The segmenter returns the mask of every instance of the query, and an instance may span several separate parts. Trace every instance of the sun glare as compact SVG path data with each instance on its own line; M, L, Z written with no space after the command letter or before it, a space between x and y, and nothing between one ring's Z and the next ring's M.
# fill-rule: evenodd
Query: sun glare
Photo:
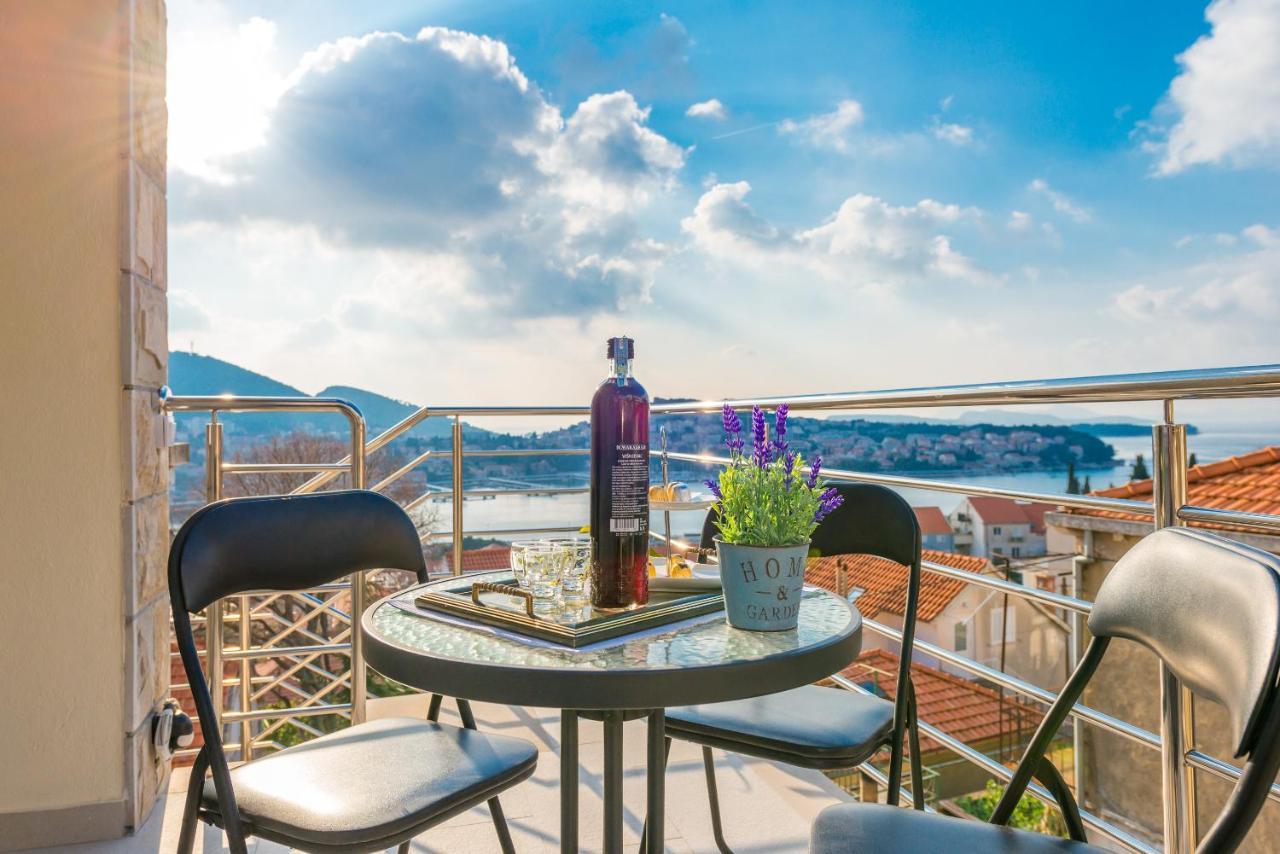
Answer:
M199 7L175 15L171 22L168 70L169 137L169 166L212 181L227 182L234 179L234 172L225 161L228 156L263 144L269 115L283 88L284 75L274 66L276 26L273 22L256 17L238 25L218 17L219 10Z

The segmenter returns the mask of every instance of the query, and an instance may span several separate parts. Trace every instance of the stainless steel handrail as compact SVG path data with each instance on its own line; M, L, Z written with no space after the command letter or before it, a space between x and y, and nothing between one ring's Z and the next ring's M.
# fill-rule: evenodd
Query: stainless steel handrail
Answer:
M1102 510L1151 518L1156 525L1198 522L1280 533L1280 518L1198 507L1185 503L1185 454L1178 460L1169 447L1175 446L1178 426L1172 423L1173 400L1280 397L1280 365L788 396L655 404L651 409L655 416L717 411L726 404L744 410L752 405L773 406L786 401L793 411L847 411L976 405L1026 405L1026 404L1150 401L1163 403L1166 432L1176 437L1174 442L1157 440L1153 461L1162 483L1152 503L1103 496L1062 495L1003 489L929 479L831 469L823 472L829 478L976 496L1007 497L1073 509ZM465 534L502 536L549 529L464 530L462 498L484 491L463 489L462 460L466 457L585 455L585 449L465 449L461 418L545 416L566 418L587 415L588 409L580 406L424 406L364 445L364 454L375 452L432 416L452 419L452 490L429 492L409 503L414 506L433 496L449 495L453 503L453 530L430 536L453 539L455 571L461 571L461 542ZM1188 852L1196 837L1194 780L1189 768L1199 768L1231 780L1238 778L1238 769L1188 748L1194 732L1182 688L1167 674L1162 678L1166 836L1171 851ZM1077 619L1090 613L1086 601L932 563L926 570L1068 611ZM1153 734L1080 705L1072 713L1095 725L1115 722L1122 734L1151 748ZM927 725L922 729L961 755L1007 780L1008 770ZM1086 816L1088 824L1136 851L1152 849L1124 830L1107 824L1095 816ZM672 459L709 465L723 464L724 458L713 454L670 453ZM311 491L331 481L338 473L324 471L309 480L298 491ZM489 490L490 495L547 493L549 490ZM383 489L413 468L409 465L377 485ZM1167 485L1183 483L1181 496Z
M651 413L715 412L727 404L737 409L748 409L755 405L770 407L786 402L792 411L817 410L843 410L1071 403L1142 401L1280 396L1280 364L1212 369L1139 373L885 390L713 400L652 405Z
M358 406L338 398L265 397L224 395L214 396L174 396L167 387L160 390L161 403L168 412L208 411L212 417L206 431L206 500L215 501L222 497L223 474L278 473L309 473L319 471L330 478L349 472L352 488L365 486L365 423ZM327 649L310 653L348 651L350 658L350 702L342 704L310 704L291 710L266 710L275 714L263 715L251 708L253 679L248 662L271 652L252 647L251 593L239 594L240 649L226 649L223 645L224 606L221 600L209 606L206 624L206 654L210 686L215 712L222 724L241 721L240 759L251 760L255 744L250 722L267 717L296 718L349 710L356 723L365 718L367 699L367 668L363 652L363 639L359 631L351 631L349 642L324 645ZM222 425L218 420L218 413L253 413L257 412L330 413L342 415L347 421L350 438L350 454L339 464L301 464L227 463L222 457ZM222 664L224 660L240 660L240 711L229 713L223 710L223 679ZM365 608L364 572L357 572L350 578L352 625ZM297 649L280 652L281 656L308 654Z

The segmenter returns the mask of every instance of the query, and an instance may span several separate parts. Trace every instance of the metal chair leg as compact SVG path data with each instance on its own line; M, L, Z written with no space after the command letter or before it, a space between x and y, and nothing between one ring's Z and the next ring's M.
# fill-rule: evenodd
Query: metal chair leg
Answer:
M177 854L192 854L198 822L199 805L202 797L205 776L208 766L208 757L207 748L202 747L196 756L191 770L180 830L180 835L177 848Z
M718 796L713 753L710 747L704 746L702 749L714 838L721 854L733 854L724 838Z
M487 803L503 854L515 854L515 849L500 801L497 796L487 801ZM465 728L474 730L478 728L472 710L468 701L461 698L455 698L459 714ZM435 695L432 702L434 707L438 709L439 704L435 702L439 695Z
M427 714L427 720L433 722L438 722L443 696L439 694L432 694L431 697Z
M645 854L647 847L647 842L649 830L649 826L648 817L646 816L641 835L639 848L640 854ZM672 745L672 739L669 737L665 737L664 753L662 771L664 774L667 766Z
M909 747L910 752L913 808L922 812L925 808L925 796L923 780L923 773L919 739L919 728L914 687L909 681L908 686L909 692L910 724L908 729Z
M405 841L398 846L397 850L397 854L410 854L410 841Z

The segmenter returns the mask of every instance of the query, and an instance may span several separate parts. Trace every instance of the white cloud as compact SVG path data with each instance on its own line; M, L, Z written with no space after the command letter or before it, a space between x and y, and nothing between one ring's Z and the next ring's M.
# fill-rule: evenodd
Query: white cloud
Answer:
M203 332L212 328L211 316L200 300L188 291L175 288L168 293L168 326L171 333Z
M1114 295L1112 299L1113 308L1124 317L1137 321L1151 321L1155 315L1163 314L1174 304L1180 291L1179 287L1153 288L1141 283L1132 286Z
M757 214L745 200L751 186L746 181L713 186L699 200L692 215L682 220L682 227L706 253L729 263L783 265L819 273L834 281L853 286L892 286L909 282L945 279L981 283L993 281L994 277L952 246L951 237L942 230L976 222L981 216L978 210L926 199L909 206L893 206L874 196L860 194L847 198L828 220L813 228L793 231L778 227Z
M954 101L954 94L949 94L939 100L939 109L944 112L950 109Z
M220 4L176 3L169 9L167 62L168 166L211 180L229 181L229 176L216 164L219 158L263 145L270 114L285 85L284 75L276 69L276 23L259 17L237 24Z
M727 109L720 100L713 98L708 100L692 104L686 111L686 115L690 117L711 119L717 121L724 121L728 115Z
M1033 226L1033 219L1030 214L1019 210L1015 210L1011 212L1007 227L1010 231L1019 232L1028 232Z
M973 127L958 124L935 121L930 127L930 133L937 139L958 146L972 145L975 141Z
M1275 323L1280 319L1280 230L1257 223L1243 230L1242 235L1250 245L1240 251L1211 258L1184 270L1171 272L1157 287L1138 283L1113 296L1112 305L1118 314L1130 320L1163 323L1190 334L1204 336L1207 332L1243 342L1253 338L1271 340Z
M263 146L217 162L235 180L225 187L190 178L170 183L173 220L234 223L243 219L310 227L332 246L364 247L431 258L446 256L467 287L468 300L457 308L499 315L588 315L646 301L662 246L641 235L637 218L654 197L672 187L686 152L647 126L648 113L625 91L590 96L566 119L522 73L502 41L443 28L426 28L413 37L388 32L341 39L310 52L293 72L271 116Z
M1176 117L1172 127L1167 128L1163 139L1148 145L1160 154L1157 172L1168 176L1199 164L1280 165L1280 0L1215 0L1204 13L1212 29L1176 58L1182 70L1173 80L1158 112Z
M1041 178L1036 178L1027 185L1029 190L1042 196L1048 200L1055 211L1066 216L1077 223L1085 223L1091 221L1093 217L1092 212L1077 203L1068 196L1053 188Z
M845 153L851 149L850 132L864 121L864 113L861 104L854 99L846 99L839 102L835 110L829 113L821 114L799 121L788 119L778 125L779 133L795 135L813 146Z

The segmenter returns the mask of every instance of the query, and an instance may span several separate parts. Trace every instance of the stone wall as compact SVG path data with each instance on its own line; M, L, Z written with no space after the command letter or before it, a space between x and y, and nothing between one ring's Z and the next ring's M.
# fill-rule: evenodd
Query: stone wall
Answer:
M120 281L122 336L122 406L128 443L122 456L126 474L122 506L125 535L125 627L128 646L125 658L126 785L131 827L140 826L167 785L169 763L159 761L150 739L151 715L169 691L169 616L166 570L169 535L167 447L157 391L166 382L168 345L167 308L166 106L165 101L166 18L164 0L127 0L127 41L121 48L128 66L126 86L128 130L120 161L125 186Z

